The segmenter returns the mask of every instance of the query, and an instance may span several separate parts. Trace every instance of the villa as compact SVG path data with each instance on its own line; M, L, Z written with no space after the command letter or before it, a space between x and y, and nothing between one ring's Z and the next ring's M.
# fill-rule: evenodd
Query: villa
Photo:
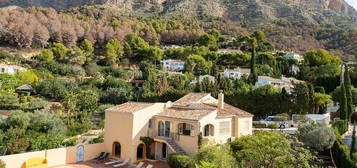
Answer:
M146 152L151 152L157 160L165 159L169 153L173 152L190 155L194 155L198 147L199 136L201 136L203 141L213 141L219 143L226 143L242 136L248 135L252 134L252 119L253 115L249 113L225 103L224 102L224 94L220 92L218 100L214 98L209 94L203 93L191 93L174 102L160 103L145 103L129 102L110 108L106 110L106 118L104 139L105 151L112 151L113 157L124 158L129 158L133 161L137 160L146 159ZM146 145L139 139L142 137L150 137L155 141L151 145L152 151L146 151Z
M11 74L15 74L19 71L27 70L26 68L13 64L0 63L0 74L2 73Z
M164 70L167 71L183 71L184 69L185 62L181 60L175 59L169 59L167 60L162 60L161 63L163 67Z
M289 52L291 53L286 53L283 57L287 59L294 59L298 61L299 62L303 61L305 59L300 55L295 53Z
M102 153L108 153L110 159L125 160L131 163L137 163L145 159L149 153L156 160L164 160L172 152L188 155L194 155L199 147L200 142L212 141L218 143L226 143L234 140L240 137L252 134L252 119L253 115L224 102L224 94L220 93L217 99L213 98L209 93L191 93L174 102L158 103L129 102L112 107L106 110L105 121L104 142L95 144L77 144L76 146L10 155L0 156L0 160L4 161L8 167L15 168L26 168L34 164L46 167L58 167L62 168L77 163L81 164L86 163L95 165L90 167L106 167L103 162L99 163L89 161ZM151 139L152 143L147 147L143 139Z
M289 92L294 88L294 84L303 82L305 81L298 80L294 78L289 78L283 77L280 79L273 78L268 76L258 76L258 79L256 83L255 82L255 86L259 87L262 86L267 85L269 84L280 88L284 88Z
M251 71L249 68L242 68L238 67L234 69L225 69L223 73L223 77L224 76L228 78L235 79L239 79L243 77L245 75L249 76Z

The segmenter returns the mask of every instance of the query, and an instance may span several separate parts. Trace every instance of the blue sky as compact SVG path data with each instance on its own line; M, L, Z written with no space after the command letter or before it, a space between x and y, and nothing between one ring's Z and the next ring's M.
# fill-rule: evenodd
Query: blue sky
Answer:
M346 0L346 2L350 4L352 6L357 10L357 0Z

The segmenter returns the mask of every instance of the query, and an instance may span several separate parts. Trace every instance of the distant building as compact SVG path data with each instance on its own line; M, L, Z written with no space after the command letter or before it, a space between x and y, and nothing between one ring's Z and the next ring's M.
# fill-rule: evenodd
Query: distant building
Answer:
M9 74L15 74L19 71L27 70L28 69L14 64L12 64L0 63L0 74L4 73Z
M284 55L284 58L289 59L294 59L300 62L304 60L304 59L301 55L294 53L288 53Z
M258 79L255 85L255 86L260 87L260 86L269 85L269 84L280 88L284 88L288 91L290 92L294 87L293 84L296 83L300 83L305 81L301 81L294 78L289 78L283 77L280 79L278 79L266 76L258 76Z
M242 51L241 50L229 49L220 49L216 52L221 54L234 53L241 53Z
M240 79L242 76L246 75L250 75L250 71L252 71L248 68L242 68L238 67L234 69L225 69L223 73L223 76L228 78L235 79Z
M162 46L162 48L163 50L174 49L182 48L182 46L176 45L170 45L166 46Z
M196 79L195 79L190 83L192 84L197 83L197 80L200 84L206 77L210 82L215 83L215 77L210 75L201 75Z
M300 72L300 70L299 66L295 65L292 65L290 69L290 72L295 75L299 72Z
M161 63L162 64L165 71L183 71L184 69L185 62L181 60L173 59L170 59L166 60L162 60Z

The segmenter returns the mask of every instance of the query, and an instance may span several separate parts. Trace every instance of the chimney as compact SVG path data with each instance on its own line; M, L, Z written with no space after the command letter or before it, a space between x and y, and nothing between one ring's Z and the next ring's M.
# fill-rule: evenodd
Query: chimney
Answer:
M224 95L223 90L220 90L220 93L218 95L218 108L220 109L224 109Z

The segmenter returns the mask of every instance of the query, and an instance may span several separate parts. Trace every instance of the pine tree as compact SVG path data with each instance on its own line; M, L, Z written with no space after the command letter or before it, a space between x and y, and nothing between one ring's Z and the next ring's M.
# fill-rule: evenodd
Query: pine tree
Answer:
M351 115L353 112L353 102L352 98L351 83L350 75L349 74L349 70L347 65L345 65L344 78L344 83L346 91L347 113L347 120L350 120Z

